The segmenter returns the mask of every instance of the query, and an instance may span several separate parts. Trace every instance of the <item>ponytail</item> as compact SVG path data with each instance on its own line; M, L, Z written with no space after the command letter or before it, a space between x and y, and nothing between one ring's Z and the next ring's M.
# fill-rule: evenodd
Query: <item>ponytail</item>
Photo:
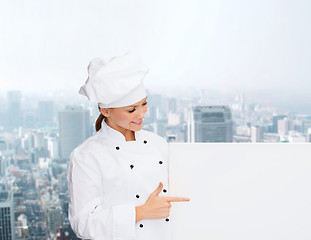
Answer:
M95 125L96 132L100 130L101 128L102 121L106 118L105 117L104 115L100 113L100 114L97 119Z

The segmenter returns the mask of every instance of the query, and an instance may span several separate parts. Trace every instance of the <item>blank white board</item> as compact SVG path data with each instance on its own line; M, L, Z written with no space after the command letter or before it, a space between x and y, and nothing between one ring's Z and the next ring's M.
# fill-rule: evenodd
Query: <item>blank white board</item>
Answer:
M197 240L201 239L218 240L284 240L311 239L311 144L307 143L292 144L280 143L169 143L169 191L171 196L182 196L191 198L190 202L180 202L172 203L170 214L170 221L172 232L172 240Z

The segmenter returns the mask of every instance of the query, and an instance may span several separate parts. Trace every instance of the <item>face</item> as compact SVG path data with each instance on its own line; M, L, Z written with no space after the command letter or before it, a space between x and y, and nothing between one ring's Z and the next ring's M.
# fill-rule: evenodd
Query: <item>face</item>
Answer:
M129 106L116 108L100 108L101 113L105 116L106 116L106 123L113 128L122 132L126 131L127 130L137 131L141 129L143 120L145 118L145 114L147 111L147 97L141 100L141 101Z

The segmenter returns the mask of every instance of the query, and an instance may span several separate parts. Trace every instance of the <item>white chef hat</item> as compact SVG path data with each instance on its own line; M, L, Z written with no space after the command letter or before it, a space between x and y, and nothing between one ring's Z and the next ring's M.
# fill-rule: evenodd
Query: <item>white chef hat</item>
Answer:
M80 88L79 93L88 97L89 100L98 103L98 107L105 108L122 107L131 105L140 101L147 96L143 81L143 80L149 69L143 64L138 56L130 52L129 52L124 55L111 58L107 63L101 58L94 58L90 63L88 67L88 78L85 84Z

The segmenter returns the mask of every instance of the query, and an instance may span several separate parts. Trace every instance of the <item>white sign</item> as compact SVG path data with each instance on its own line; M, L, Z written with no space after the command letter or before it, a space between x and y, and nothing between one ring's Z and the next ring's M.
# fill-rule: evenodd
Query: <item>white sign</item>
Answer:
M307 143L293 144L277 143L169 143L169 191L171 196L189 197L191 202L180 202L172 203L170 214L170 222L172 229L173 240L199 240L203 239L216 240L284 240L311 239L311 144Z

